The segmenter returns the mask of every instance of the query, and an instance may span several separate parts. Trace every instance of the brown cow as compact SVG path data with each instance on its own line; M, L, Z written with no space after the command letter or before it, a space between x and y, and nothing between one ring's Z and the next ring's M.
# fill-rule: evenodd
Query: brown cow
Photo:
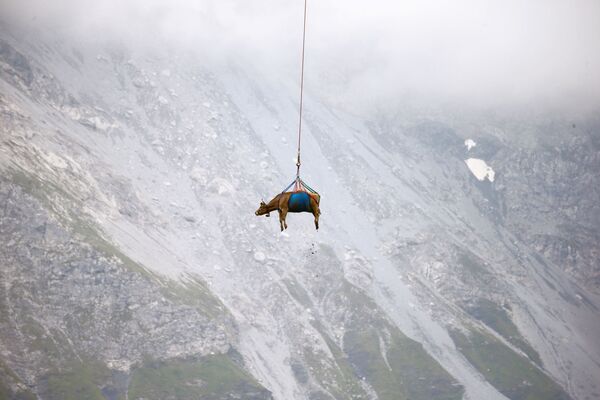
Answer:
M271 212L277 210L279 214L279 218L281 230L287 229L286 218L288 212L306 212L304 211L294 211L289 209L289 200L291 195L299 192L284 192L274 197L268 204L261 200L260 206L254 214L258 216L263 215L269 217ZM314 216L315 227L318 231L319 226L319 222L320 208L319 210L320 194L305 192L309 195L310 201L310 211Z

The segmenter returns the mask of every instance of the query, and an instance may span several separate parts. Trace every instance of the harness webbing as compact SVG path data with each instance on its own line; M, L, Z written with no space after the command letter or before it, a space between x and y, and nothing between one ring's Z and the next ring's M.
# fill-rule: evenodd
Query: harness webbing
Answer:
M318 192L317 192L308 185L303 181L301 179L301 184L304 188L308 189L308 191L312 192L310 193L318 194Z
M313 189L302 180L302 179L298 177L288 185L281 193L285 193L286 192L293 186L294 186L294 191L307 191L315 194L319 193Z
M289 190L296 182L296 180L295 180L287 186L281 193L283 193Z

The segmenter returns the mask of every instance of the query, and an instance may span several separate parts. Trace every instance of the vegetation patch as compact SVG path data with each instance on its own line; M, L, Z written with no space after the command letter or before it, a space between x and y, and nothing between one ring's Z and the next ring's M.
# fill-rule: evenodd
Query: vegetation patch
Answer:
M403 335L399 332L392 332L387 345L381 337L378 329L371 327L364 329L359 329L348 331L344 338L345 347L351 362L361 378L366 378L372 385L378 396L382 400L399 400L403 399L420 400L461 400L465 390L423 349L422 345Z
M39 201L44 209L51 213L65 226L68 222L68 217L62 210L57 207L57 204L61 204L67 201L73 203L78 203L72 196L60 187L51 182L42 179L28 172L11 168L5 171L9 180L14 184L18 186L26 193L30 195Z
M481 262L477 256L470 252L463 252L461 251L458 255L457 262L462 266L464 271L469 274L469 276L476 280L485 282L490 280L493 277L485 267L481 265Z
M334 363L329 364L322 361L326 359L325 355L320 355L313 350L305 348L304 355L305 360L311 369L311 374L315 380L337 400L363 399L368 397L366 393L360 384L357 376L354 372L350 363L341 350L324 332L321 325L315 321L313 325L325 340L329 349L334 357Z
M30 173L21 170L9 169L8 171L9 179L27 193L39 201L44 209L53 214L64 228L71 231L95 249L103 253L109 258L113 257L117 258L127 267L135 271L149 275L147 270L124 254L114 245L102 237L99 233L97 228L90 222L85 220L80 216L73 213L65 211L66 209L77 210L81 208L81 202L74 197L59 186L51 182L41 179ZM63 204L67 202L71 203L72 207L66 207L59 209L56 204Z
M19 390L16 392L12 391L7 383L3 382L2 377L0 377L0 400L36 400L37 398L33 393L28 390Z
M138 273L160 285L163 296L173 301L189 305L194 307L211 317L215 317L225 312L225 308L219 300L212 295L204 283L199 279L193 277L185 284L180 284L168 281L153 273L126 255L115 245L103 237L98 227L93 223L72 212L67 212L59 209L54 205L68 202L72 204L71 210L76 210L80 208L80 202L60 187L51 182L42 180L30 173L20 170L11 169L8 174L12 182L20 187L27 193L36 198L46 210L52 213L64 228L69 230L77 237L108 258L115 258L125 267L131 271Z
M271 398L270 393L240 367L227 355L214 355L200 358L196 360L154 361L146 360L143 365L132 373L128 394L128 399L160 400L174 398L180 400L245 399L250 400L267 399Z
M467 359L486 379L491 384L504 395L512 400L570 400L569 395L545 373L526 358L520 355L491 335L474 329L467 335L457 330L450 330L450 334L457 347Z
M489 300L480 298L473 304L464 306L465 311L475 318L479 320L505 338L509 342L524 352L532 361L541 366L542 364L541 359L539 355L520 333L518 329L504 308Z
M214 318L227 313L227 309L210 291L206 285L202 280L193 278L192 280L182 284L170 281L162 283L161 290L163 296L175 302L180 302L200 310L205 315Z
M68 367L60 371L48 374L45 379L47 384L47 394L43 397L52 400L78 400L83 399L96 400L106 400L102 393L102 388L105 387L111 378L111 371L101 362L71 362Z
M351 305L359 310L350 320L346 327L346 332L343 339L345 351L348 355L348 360L358 377L369 382L381 400L461 400L465 389L417 342L407 337L380 314L375 303L362 292L346 282L344 292Z
M67 228L70 228L74 234L78 236L86 243L109 258L117 258L125 267L131 271L136 272L154 281L160 282L160 278L156 275L152 273L140 264L136 262L122 252L119 248L103 237L99 232L98 228L92 223L75 216Z
M61 359L66 351L57 345L58 342L53 340L45 332L40 324L30 317L24 317L20 329L21 333L29 340L29 344L28 349L31 351L36 351L41 353L48 359Z
M35 400L36 396L25 386L16 374L1 361L0 362L0 400Z

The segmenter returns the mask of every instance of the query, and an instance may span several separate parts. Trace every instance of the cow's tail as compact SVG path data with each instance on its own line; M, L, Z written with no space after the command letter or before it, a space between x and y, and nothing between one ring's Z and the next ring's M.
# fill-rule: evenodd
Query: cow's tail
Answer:
M317 205L318 207L320 203L320 195L317 193L309 193L310 197L314 199L316 201ZM321 214L320 207L318 209L318 215L320 215Z

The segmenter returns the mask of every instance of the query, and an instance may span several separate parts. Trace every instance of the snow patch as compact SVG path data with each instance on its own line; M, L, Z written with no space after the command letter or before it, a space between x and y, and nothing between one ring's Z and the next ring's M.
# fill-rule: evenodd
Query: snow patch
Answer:
M478 144L473 140L471 139L466 139L464 143L467 148L467 151L469 151Z
M491 182L494 182L495 176L495 171L489 166L487 164L484 160L474 158L470 158L464 161L470 170L477 179L481 181L487 179Z

